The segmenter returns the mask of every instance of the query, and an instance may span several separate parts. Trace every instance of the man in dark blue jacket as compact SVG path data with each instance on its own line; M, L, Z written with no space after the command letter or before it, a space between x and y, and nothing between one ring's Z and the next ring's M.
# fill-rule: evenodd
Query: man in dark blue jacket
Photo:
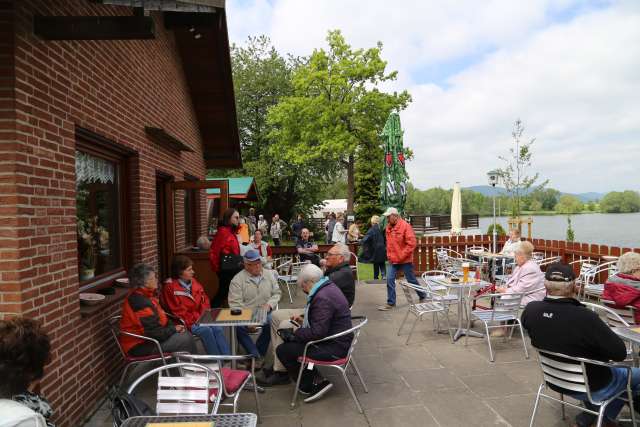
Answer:
M293 319L300 327L283 336L285 342L277 347L276 352L278 358L286 368L291 378L296 380L300 369L298 359L303 353L306 343L327 337L352 328L351 315L348 303L342 291L327 277L323 277L323 271L318 267L311 264L303 267L298 276L298 283L308 296L304 314ZM307 357L318 360L329 361L341 359L346 357L352 341L352 335L348 335L333 340L309 346ZM332 383L320 376L315 367L313 370L305 369L302 376L300 386L300 392L308 396L303 401L308 402L315 401L333 387Z

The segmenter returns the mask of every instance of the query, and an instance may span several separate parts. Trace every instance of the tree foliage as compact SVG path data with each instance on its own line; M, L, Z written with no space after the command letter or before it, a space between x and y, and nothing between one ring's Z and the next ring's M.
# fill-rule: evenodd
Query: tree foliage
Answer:
M567 218L567 222L566 239L567 242L574 242L575 240L575 233L572 227L572 223L571 218L568 214Z
M605 195L600 202L600 207L601 211L609 213L625 213L640 212L640 194L637 192L628 190L623 192L611 192Z
M362 146L357 154L357 158L355 174L355 211L356 219L362 220L364 231L368 229L371 216L380 214L382 209L380 201L380 194L379 190L383 166L382 160L384 155L381 147L375 139L366 146Z
M410 95L405 91L401 93L385 93L379 89L379 85L395 79L397 72L386 72L386 62L381 57L382 43L370 49L353 49L345 40L340 31L330 31L327 36L328 50L318 48L292 72L293 93L285 97L275 106L269 110L268 121L272 127L270 137L279 143L268 150L273 154L276 150L285 161L298 165L321 161L324 165L325 176L335 175L337 171L346 170L347 174L349 209L353 208L355 163L360 148L379 143L378 136L390 111L404 109L410 100Z
M522 210L522 198L538 179L540 174L536 173L532 176L526 175L527 171L531 165L532 153L532 148L535 138L531 139L527 142L523 141L524 126L520 119L517 119L513 126L512 135L513 142L515 146L509 149L509 155L506 157L498 157L505 162L506 166L499 170L500 175L507 191L512 199L511 207L513 217L519 217ZM546 185L546 181L538 186L540 189Z
M555 211L559 213L567 214L578 213L582 212L583 208L583 204L577 197L569 195L562 195L559 200L555 207Z

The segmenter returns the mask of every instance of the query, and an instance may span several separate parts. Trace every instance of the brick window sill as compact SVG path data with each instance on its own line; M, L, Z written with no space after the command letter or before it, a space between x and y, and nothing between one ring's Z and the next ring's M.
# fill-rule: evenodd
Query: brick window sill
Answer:
M80 308L81 317L88 317L93 315L102 311L107 307L114 305L112 304L120 303L123 301L130 288L114 287L116 293L112 295L106 295L106 298L98 304L94 305L86 305L81 303Z

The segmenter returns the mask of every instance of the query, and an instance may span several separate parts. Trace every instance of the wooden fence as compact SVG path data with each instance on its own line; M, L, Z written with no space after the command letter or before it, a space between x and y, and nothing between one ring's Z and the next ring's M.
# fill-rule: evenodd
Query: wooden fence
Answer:
M451 229L451 224L450 215L409 215L409 221L416 234L425 234L430 232L447 231ZM474 228L479 228L479 216L476 214L470 214L468 215L462 215L462 223L461 225L463 229Z

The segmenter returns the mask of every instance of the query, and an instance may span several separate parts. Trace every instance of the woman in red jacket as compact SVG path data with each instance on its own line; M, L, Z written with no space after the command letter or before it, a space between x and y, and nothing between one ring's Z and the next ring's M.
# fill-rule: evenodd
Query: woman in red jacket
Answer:
M636 308L635 313L635 323L640 325L640 254L633 252L627 252L621 256L618 262L618 273L608 278L604 286L604 291L602 297L603 300L609 300L614 302L616 307L632 306Z
M213 271L217 273L219 284L218 292L212 302L212 307L220 307L225 304L228 296L230 282L235 275L243 268L240 264L237 269L222 269L222 256L228 254L240 256L240 248L237 236L237 232L239 223L239 212L232 208L230 208L224 211L222 220L218 228L210 248L209 257L210 263Z
M179 255L172 258L171 269L171 282L164 284L162 291L162 299L169 312L181 319L189 330L194 334L200 337L208 354L213 355L231 355L225 336L221 327L211 326L200 326L197 322L204 311L210 308L210 303L202 285L195 278L192 261L188 256Z

